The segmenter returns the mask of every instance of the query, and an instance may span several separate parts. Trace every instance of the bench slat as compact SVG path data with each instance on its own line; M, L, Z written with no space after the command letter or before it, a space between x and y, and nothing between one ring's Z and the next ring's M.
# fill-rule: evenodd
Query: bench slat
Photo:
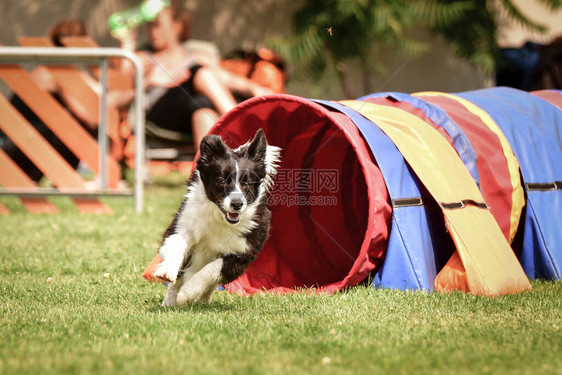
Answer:
M37 188L37 186L17 165L1 148L0 150L0 184L7 188L15 188L19 187L32 188ZM20 199L28 211L32 213L55 213L58 211L55 205L54 205L45 198L37 197L20 197Z

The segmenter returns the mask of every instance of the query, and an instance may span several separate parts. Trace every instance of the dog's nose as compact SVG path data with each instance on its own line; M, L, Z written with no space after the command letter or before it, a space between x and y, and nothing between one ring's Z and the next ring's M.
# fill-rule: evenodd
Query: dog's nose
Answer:
M235 198L231 200L230 204L231 208L235 211L240 211L243 205L243 200L239 198Z

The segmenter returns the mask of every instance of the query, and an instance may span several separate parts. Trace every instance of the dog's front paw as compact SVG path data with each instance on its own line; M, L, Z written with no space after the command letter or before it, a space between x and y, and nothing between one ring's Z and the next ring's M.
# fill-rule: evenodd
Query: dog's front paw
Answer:
M176 306L176 302L175 299L173 299L165 298L162 302L161 306L164 307L171 307Z
M184 290L180 290L177 295L175 301L178 306L184 305L190 303L202 303L206 304L211 302L212 296L215 290L212 288L208 290L203 290L195 288L195 289Z
M159 250L159 254L162 259L162 262L154 273L154 276L162 280L169 282L175 282L177 278L186 253L187 246L187 241L180 234L174 234L167 238L162 246Z
M178 276L180 267L177 263L175 264L169 262L163 261L158 268L154 273L155 277L166 282L175 282Z

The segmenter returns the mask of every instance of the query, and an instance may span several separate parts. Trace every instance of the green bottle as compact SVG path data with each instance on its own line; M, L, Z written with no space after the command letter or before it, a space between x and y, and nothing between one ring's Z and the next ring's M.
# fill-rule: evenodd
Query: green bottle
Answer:
M112 35L117 36L117 37L126 35L130 30L136 28L143 23L154 21L160 11L170 5L170 0L143 0L138 6L122 11L114 13L108 18L108 25L111 31Z

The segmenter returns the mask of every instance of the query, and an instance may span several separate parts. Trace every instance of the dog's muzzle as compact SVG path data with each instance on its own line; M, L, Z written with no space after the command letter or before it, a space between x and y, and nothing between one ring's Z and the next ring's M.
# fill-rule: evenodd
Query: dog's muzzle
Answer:
M224 205L221 208L221 210L225 216L226 221L231 224L235 224L239 222L240 218L240 214L244 207L244 202L242 198L236 197L231 198L229 199L227 198Z

